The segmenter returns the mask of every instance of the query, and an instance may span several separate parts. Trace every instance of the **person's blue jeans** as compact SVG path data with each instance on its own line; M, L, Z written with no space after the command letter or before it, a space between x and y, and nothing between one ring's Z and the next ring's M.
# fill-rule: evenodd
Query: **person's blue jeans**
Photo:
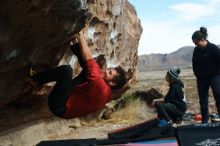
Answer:
M204 123L207 123L209 118L208 102L208 98L209 94L208 95L209 87L211 87L216 104L217 110L219 115L220 113L220 75L216 75L210 78L206 79L197 78L197 85L199 97L200 103L200 108L203 121L202 119L203 124Z

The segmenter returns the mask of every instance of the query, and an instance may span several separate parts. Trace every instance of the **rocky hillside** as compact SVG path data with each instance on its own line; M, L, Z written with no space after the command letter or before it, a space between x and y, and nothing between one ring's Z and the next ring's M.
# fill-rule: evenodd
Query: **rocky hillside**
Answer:
M138 56L138 71L141 72L153 70L161 70L166 69L172 67L187 67L192 65L192 58L194 47L195 46L185 46L169 54L156 54L142 55ZM220 45L217 46L220 48Z
M139 56L138 61L138 71L140 72L152 70L158 70L172 67L176 66L177 67L183 67L190 66L192 63L192 56L194 47L190 46L186 46L181 48L176 51L169 54L157 54L143 55Z

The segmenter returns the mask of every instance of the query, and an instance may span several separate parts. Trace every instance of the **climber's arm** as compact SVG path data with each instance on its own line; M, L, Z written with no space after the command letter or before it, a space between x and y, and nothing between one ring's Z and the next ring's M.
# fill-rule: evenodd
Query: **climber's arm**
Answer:
M88 60L93 58L92 54L89 48L85 39L85 37L84 37L82 32L79 32L79 34L77 38L79 43L80 47L81 54L84 61Z

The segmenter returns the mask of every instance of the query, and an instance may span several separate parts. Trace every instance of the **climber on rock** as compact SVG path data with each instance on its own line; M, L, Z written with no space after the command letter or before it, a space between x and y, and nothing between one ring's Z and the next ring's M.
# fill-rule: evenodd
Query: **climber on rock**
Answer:
M72 69L70 65L64 65L44 71L35 73L30 72L31 79L38 85L42 85L49 82L56 81L56 83L48 98L48 104L50 109L56 116L67 119L72 118L84 116L97 111L105 106L105 104L113 99L112 95L113 91L120 89L124 86L127 81L126 77L126 73L122 67L118 67L102 70L98 65L93 57L91 52L81 31L74 40L79 41L70 47L73 52L78 58L80 64L83 70L76 79L72 79Z

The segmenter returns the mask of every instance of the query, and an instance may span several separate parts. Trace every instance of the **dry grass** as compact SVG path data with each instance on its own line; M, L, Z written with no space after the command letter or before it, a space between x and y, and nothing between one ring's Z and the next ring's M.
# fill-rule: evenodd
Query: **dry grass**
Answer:
M143 121L149 119L153 117L155 117L154 109L150 108L143 102L139 100L134 100L133 102L129 102L126 106L126 108L123 108L118 111L115 114L114 112L114 117L113 119L119 122L125 121L124 122L128 121L131 122L136 122Z

